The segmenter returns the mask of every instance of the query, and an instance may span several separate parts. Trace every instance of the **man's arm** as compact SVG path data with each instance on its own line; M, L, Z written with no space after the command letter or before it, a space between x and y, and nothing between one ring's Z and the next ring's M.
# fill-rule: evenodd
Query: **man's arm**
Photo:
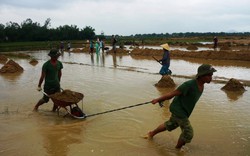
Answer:
M152 100L151 103L154 104L158 102L159 102L171 99L176 96L182 95L180 94L182 93L178 90L175 90L162 96L158 98Z
M60 69L58 73L58 78L59 82L60 82L62 74L62 71Z
M41 87L41 83L42 84L45 77L45 73L46 72L42 71L41 74L38 85L38 87Z

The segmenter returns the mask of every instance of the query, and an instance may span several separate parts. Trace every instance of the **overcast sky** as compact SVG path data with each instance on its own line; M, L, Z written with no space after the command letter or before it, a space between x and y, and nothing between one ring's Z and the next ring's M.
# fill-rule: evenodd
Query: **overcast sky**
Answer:
M75 25L81 29L90 26L95 29L95 33L99 34L103 31L105 35L110 35L114 34L123 35L146 34L157 33L192 32L230 32L234 31L241 32L250 32L250 0L0 0L0 23L5 25L9 21L18 23L19 25L28 18L32 19L33 22L39 22L42 26L47 18L51 18L51 27L55 28L59 26L68 25Z

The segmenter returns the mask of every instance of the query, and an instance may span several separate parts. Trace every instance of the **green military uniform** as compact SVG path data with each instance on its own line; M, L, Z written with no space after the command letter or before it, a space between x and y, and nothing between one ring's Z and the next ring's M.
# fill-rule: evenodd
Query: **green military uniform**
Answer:
M57 92L60 92L60 83L58 75L58 73L63 67L62 63L61 62L57 60L57 62L55 66L52 65L50 59L49 61L45 62L42 68L42 71L46 74L45 78L44 89L45 93L49 94L53 94ZM49 99L47 96L44 96L44 99L47 103Z
M175 129L180 126L182 130L182 132L179 138L187 143L191 142L191 141L193 137L193 129L188 119L192 112L194 108L202 93L203 92L199 90L197 82L195 79L193 79L185 82L177 88L181 93L181 95L175 97L172 102L170 106L170 111L172 115L168 121L165 123L167 131L171 131Z

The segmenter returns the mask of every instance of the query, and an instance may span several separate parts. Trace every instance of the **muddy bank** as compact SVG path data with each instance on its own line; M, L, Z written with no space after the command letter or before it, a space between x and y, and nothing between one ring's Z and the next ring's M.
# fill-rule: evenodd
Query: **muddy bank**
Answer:
M32 57L28 54L24 53L5 53L4 55L12 57L25 58L29 58Z
M171 51L170 52L170 57L181 58L201 58L205 59L222 60L237 60L246 61L250 61L250 52L248 51L233 51L229 50L211 51L198 51L200 52L192 51L189 52L177 50L173 50ZM135 48L137 49L133 49L130 54L133 55L152 56L162 56L162 50L152 49L147 49L149 48L143 49Z
M90 51L88 47L83 47L85 48L76 48L71 50L70 52L75 53L90 53ZM129 52L130 51L121 48L117 48L116 51L116 53L124 54L128 54ZM105 48L104 52L109 53L114 53L114 51L108 47L105 47ZM93 53L96 53L96 50L94 49ZM99 53L102 53L102 50L100 50Z

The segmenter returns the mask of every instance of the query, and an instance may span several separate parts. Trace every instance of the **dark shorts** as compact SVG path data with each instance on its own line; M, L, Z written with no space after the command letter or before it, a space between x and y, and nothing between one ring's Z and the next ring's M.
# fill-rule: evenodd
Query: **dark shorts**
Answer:
M169 131L171 131L177 128L178 127L180 127L182 131L182 132L179 138L180 139L186 142L187 143L191 142L191 141L193 137L193 129L188 118L179 118L174 115L172 115L169 120L165 122L166 129Z
M50 88L48 89L44 88L44 92L48 95L55 94L53 93L60 92L60 87L58 88ZM49 97L44 94L43 97L44 101L47 103L49 101Z

